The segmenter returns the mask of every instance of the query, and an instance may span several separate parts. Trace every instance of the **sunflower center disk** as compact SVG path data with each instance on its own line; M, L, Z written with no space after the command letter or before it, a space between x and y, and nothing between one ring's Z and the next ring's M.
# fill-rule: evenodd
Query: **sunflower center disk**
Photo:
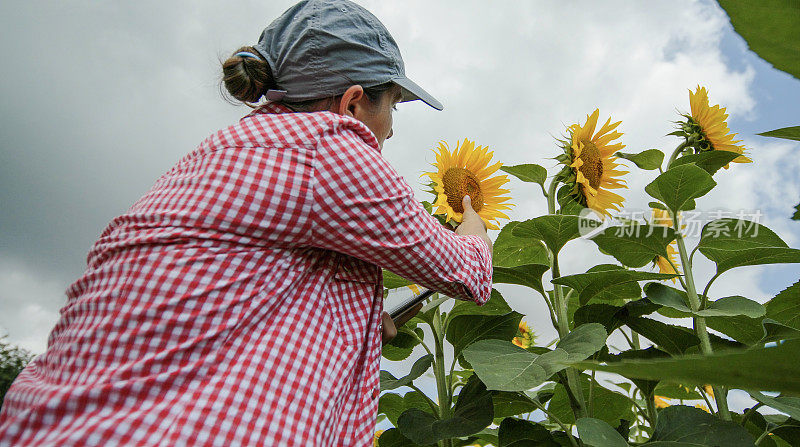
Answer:
M484 204L483 197L480 187L480 183L477 177L471 172L464 168L450 168L443 174L444 191L447 197L448 203L453 210L461 214L464 211L462 201L465 195L469 195L471 199L473 208L476 212L481 210Z
M579 170L589 182L590 186L595 189L597 189L601 183L603 172L603 165L600 152L596 146L590 142L585 142L580 154L579 158L583 161L583 165L579 169Z

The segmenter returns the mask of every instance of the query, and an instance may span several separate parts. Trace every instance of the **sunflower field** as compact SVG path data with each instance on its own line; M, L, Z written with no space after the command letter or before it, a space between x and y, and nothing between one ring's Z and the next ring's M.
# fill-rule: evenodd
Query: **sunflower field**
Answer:
M536 164L505 166L492 160L493 153L469 140L438 144L433 172L426 173L434 197L425 207L445 225L454 227L462 220L462 198L467 194L488 228L500 230L494 245L494 283L528 287L531 298L544 302L558 337L550 343L539 344L534 331L495 289L485 306L433 296L419 314L398 330L398 336L383 348L386 360L406 360L421 347L424 353L401 378L382 370L379 420L392 427L375 435L379 446L555 446L586 447L800 446L800 280L763 304L741 296L717 296L712 285L749 266L800 262L800 249L789 247L776 233L758 222L757 216L720 214L697 229L699 242L687 244L691 215L714 205L701 200L718 185L714 178L746 169L754 157L728 126L726 108L711 103L708 90L698 85L688 93L688 112L677 117L673 130L675 149L626 152L620 123L596 110L564 129L551 155L559 165L550 171ZM510 175L525 183L548 204L548 213L530 220L505 222L513 201L507 186ZM642 170L653 178L640 194L648 196L650 210L633 218L623 213L624 199L613 191L626 187L626 169ZM563 273L558 259L579 239L590 241L604 261L581 273ZM781 68L784 58L761 54L735 2L722 2L738 32L766 59L797 78L796 63ZM740 413L728 408L731 389L746 391L754 403ZM703 282L692 266L702 256L715 265L714 276ZM384 272L384 288L417 287L399 276ZM798 140L800 126L767 132L761 135ZM432 370L436 394L424 392L419 379Z

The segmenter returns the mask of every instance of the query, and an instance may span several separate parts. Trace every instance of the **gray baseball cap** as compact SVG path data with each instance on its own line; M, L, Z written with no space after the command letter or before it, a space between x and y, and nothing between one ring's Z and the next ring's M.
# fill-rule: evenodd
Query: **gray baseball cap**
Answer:
M267 62L280 89L268 92L267 98L272 100L301 101L319 99L343 94L348 87L355 84L370 87L390 82L397 84L402 88L402 101L421 100L437 110L443 110L442 104L418 85L406 77L402 58L397 44L383 24L372 14L364 8L348 0L305 0L296 4L271 23L262 33L258 42L254 47Z

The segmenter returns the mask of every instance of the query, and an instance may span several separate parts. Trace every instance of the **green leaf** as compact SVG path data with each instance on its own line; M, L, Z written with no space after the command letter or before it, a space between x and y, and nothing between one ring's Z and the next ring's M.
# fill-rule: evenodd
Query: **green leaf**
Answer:
M535 264L526 264L513 267L501 267L495 266L493 270L493 283L499 283L523 285L534 289L543 294L545 293L542 283L542 276L550 267L549 265Z
M493 262L494 266L507 267L514 267L527 264L536 264L549 265L549 260L546 247L539 239L518 237L512 234L513 230L520 222L512 221L504 226L494 243L493 248Z
M443 439L468 436L480 431L492 423L493 413L492 395L476 376L472 376L462 390L453 409L452 417L440 421L432 414L416 409L407 410L398 418L398 427L403 435L417 444L432 444Z
M755 344L763 338L765 333L762 323L762 318L752 318L741 316L735 317L709 317L705 319L708 327L724 334L739 342L749 345Z
M670 325L656 320L641 317L628 319L626 323L629 327L654 343L660 348L665 351L675 355L684 353L693 346L699 345L700 341L698 337L688 329L683 327Z
M713 189L716 184L709 173L693 164L685 164L670 168L645 187L645 191L651 196L663 203L674 213L686 208L687 203L706 194Z
M778 138L794 140L800 141L800 126L794 126L792 127L787 127L765 132L757 134L762 136Z
M559 207L558 213L562 215L566 215L579 216L586 207L578 201L577 197L573 193L575 187L564 185L558 189L556 196Z
M509 166L503 166L499 169L514 176L520 180L526 182L530 182L539 184L543 186L547 176L547 170L542 166L535 164L519 164L521 165Z
M592 399L593 417L601 420L613 426L617 426L621 419L632 420L632 410L631 403L627 396L607 389L595 381L592 393ZM560 382L556 385L554 394L548 405L548 410L564 423L569 424L575 423L575 419L566 390ZM590 377L581 374L579 381L588 404Z
M522 315L514 311L504 315L494 316L472 315L467 315L459 316L453 319L448 326L446 336L447 341L453 345L454 355L459 355L464 348L469 345L480 340L495 339L509 341L516 335Z
M494 407L494 417L497 418L513 416L534 411L537 407L531 399L523 393L517 392L512 392L500 391L494 393L492 398Z
M668 383L660 382L655 389L653 394L672 399L693 400L697 399L698 400L703 398L694 386L687 386L675 383Z
M588 447L628 447L628 444L618 432L606 422L595 418L581 418L576 421L578 433L582 442Z
M664 205L659 202L652 201L647 203L650 208L660 209L661 210L665 210L666 212L667 208Z
M751 318L763 317L765 313L765 308L759 303L740 296L733 296L721 298L715 301L710 302L705 309L693 312L686 302L685 293L681 293L676 289L657 283L649 283L645 288L645 293L648 299L654 303L675 309L683 313L691 314L703 317L716 317L745 316Z
M489 300L483 306L478 306L474 301L456 300L452 309L448 314L447 319L451 321L456 317L463 315L503 315L513 311L499 292L493 289Z
M749 48L777 69L788 73L800 80L800 54L797 50L797 42L800 42L800 29L797 18L800 13L800 4L792 0L761 0L755 3L732 0L718 0L720 5L727 13L736 32L743 37Z
M656 149L651 149L638 153L634 154L618 152L614 154L615 156L626 159L632 162L641 169L648 170L655 170L661 167L664 157L664 153Z
M603 347L607 338L607 334L603 326L597 323L588 323L577 327L564 336L556 345L556 349L561 349L567 353L567 361L572 362L579 361L588 358Z
M754 440L746 430L738 424L720 419L698 408L677 405L664 408L659 412L653 435L646 446L662 446L687 445L715 447L719 446L732 447L754 447Z
M500 424L498 433L499 443L499 447L560 447L560 444L555 441L547 428L539 424L530 421L512 418L505 418Z
M581 306L575 313L574 320L575 325L593 322L602 324L609 334L626 323L629 319L639 317L650 314L656 311L660 307L645 299L628 302L622 306L616 306L605 304L590 304L585 306Z
M732 161L742 155L731 151L713 150L711 151L703 152L696 154L691 154L685 155L677 159L673 162L672 167L691 163L703 169L711 175L713 175L721 168L728 165Z
M799 204L795 206L796 211L791 218L793 220L800 220L800 203L797 203Z
M402 434L398 429L392 428L382 433L378 440L378 445L381 447L418 447L419 445L413 442L404 436Z
M691 355L665 360L634 360L605 365L583 361L577 365L582 368L618 373L624 376L657 380L667 380L680 383L697 384L710 384L745 389L774 391L795 394L800 393L800 364L797 360L800 356L800 342L792 340L773 347L765 347L723 352L705 356Z
M800 280L782 291L768 302L766 304L766 317L776 321L792 328L800 330Z
M567 242L580 236L579 229L579 223L583 220L588 220L571 215L545 215L519 223L512 231L513 235L520 238L533 238L543 241L554 254L557 254Z
M603 252L615 257L622 264L629 267L638 268L652 262L656 256L667 257L666 247L675 239L675 233L672 228L665 226L658 226L644 225L633 222L627 225L609 227L591 238Z
M761 322L765 333L764 337L759 343L765 343L786 340L796 339L800 338L800 330L790 327L768 318L764 318Z
M619 270L610 270L590 272L579 274L558 277L552 280L551 283L569 286L579 293L579 300L581 305L588 303L592 298L611 288L622 284L647 280L660 280L672 278L679 275L671 274L664 274L621 269Z
M726 218L712 221L704 226L698 248L703 255L717 264L717 274L739 266L784 263L800 263L800 250L791 248L779 237L768 228L755 222Z
M429 354L418 359L413 365L409 374L400 378L396 378L390 373L384 370L380 371L380 390L392 390L400 387L409 385L427 371L431 366L433 362L433 356Z
M523 391L538 386L564 367L567 362L568 354L562 350L555 350L538 356L507 341L495 340L483 340L467 346L463 352L463 356L471 365L478 376L486 385L488 389L504 391ZM503 365L502 369L497 367Z
M414 348L419 342L412 334L412 332L416 333L417 337L422 340L424 334L421 328L404 327L398 329L398 333L396 337L382 347L382 356L387 359L393 361L400 361L408 358L411 354Z
M749 393L752 398L774 409L786 414L795 419L800 420L800 398L796 397L782 397L780 396L776 397L768 396L758 392L752 391Z
M378 412L386 415L388 420L396 427L398 419L403 412L409 409L414 408L426 411L430 411L431 409L427 402L426 398L420 393L415 391L411 391L402 396L394 393L385 393L381 395L379 401Z
M387 289L393 289L402 287L407 286L413 284L413 282L406 279L389 271L384 269L383 272L383 287Z
M591 323L576 328L560 340L555 349L541 355L537 355L507 342L496 340L484 340L469 345L463 352L464 357L472 366L476 373L489 389L505 391L524 391L539 385L550 378L554 374L564 368L565 364L589 357L605 345L606 333L601 324ZM497 367L503 365L502 369Z

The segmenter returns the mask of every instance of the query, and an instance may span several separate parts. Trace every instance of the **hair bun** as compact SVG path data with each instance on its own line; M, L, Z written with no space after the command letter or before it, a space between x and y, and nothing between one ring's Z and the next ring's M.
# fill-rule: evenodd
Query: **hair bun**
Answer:
M256 103L270 89L277 87L271 73L270 67L265 60L238 54L243 52L247 53L258 54L253 47L246 46L238 49L226 60L222 64L223 76L222 80L229 95L237 100L246 103Z

